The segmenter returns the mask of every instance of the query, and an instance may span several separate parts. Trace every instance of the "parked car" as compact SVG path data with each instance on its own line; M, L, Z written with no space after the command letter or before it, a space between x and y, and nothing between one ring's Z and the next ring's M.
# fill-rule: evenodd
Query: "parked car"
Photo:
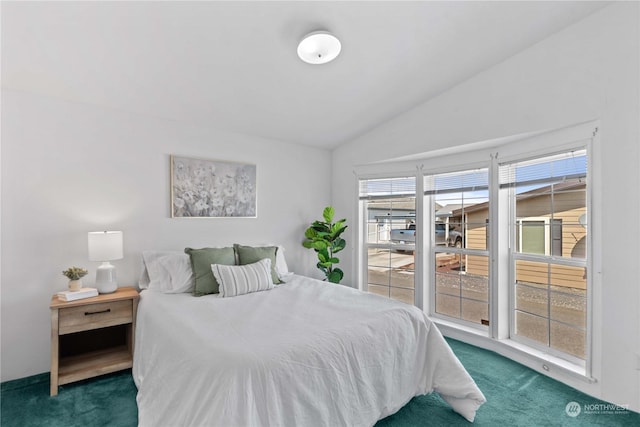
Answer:
M445 234L446 227L445 223L439 222L435 224L435 241L436 245L441 245L454 246L457 248L461 248L463 239L462 238L462 234L457 231L452 229L452 226L449 226L448 240L445 238L446 232Z
M448 234L448 238L445 237L446 225L447 224L439 222L435 224L435 241L436 245L441 245L454 246L461 249L463 240L462 234L455 230L453 230L451 226ZM415 244L416 227L416 223L411 223L404 229L392 229L390 238L392 243L401 244Z
M411 223L404 229L392 229L391 232L390 238L393 243L406 244L415 244L416 228L416 223Z

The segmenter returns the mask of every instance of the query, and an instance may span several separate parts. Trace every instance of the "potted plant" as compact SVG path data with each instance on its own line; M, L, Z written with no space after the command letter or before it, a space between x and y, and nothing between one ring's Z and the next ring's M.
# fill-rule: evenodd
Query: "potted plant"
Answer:
M81 278L88 274L88 270L78 267L71 267L61 273L69 279L69 291L79 291L82 287Z
M339 283L344 275L343 271L335 266L340 260L334 255L344 249L346 245L346 241L340 237L347 227L346 223L346 219L337 220L334 224L333 219L335 212L334 207L328 206L323 210L323 217L324 221L314 221L311 225L305 232L305 240L302 245L306 248L312 249L317 253L318 261L317 266L325 275L328 281L334 283Z

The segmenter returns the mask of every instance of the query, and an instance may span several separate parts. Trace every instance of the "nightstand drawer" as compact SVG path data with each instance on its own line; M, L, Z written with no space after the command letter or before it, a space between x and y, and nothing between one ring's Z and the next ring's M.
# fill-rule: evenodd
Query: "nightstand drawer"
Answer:
M133 304L131 300L124 300L122 301L117 301L72 307L59 309L59 334L61 335L123 324L132 323L133 315Z

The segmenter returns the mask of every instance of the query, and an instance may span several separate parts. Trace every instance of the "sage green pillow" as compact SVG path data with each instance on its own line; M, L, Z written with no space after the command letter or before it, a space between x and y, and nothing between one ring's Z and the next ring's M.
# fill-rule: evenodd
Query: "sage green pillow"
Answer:
M212 272L211 264L235 265L235 257L234 248L229 247L223 248L203 248L199 249L185 248L185 252L189 255L194 276L195 284L193 294L195 296L201 296L211 294L219 293L219 285Z
M271 259L271 274L274 285L282 283L276 271L276 255L278 248L275 246L262 246L258 247L244 246L238 244L234 244L234 248L237 256L239 265L245 265L254 263L266 258Z

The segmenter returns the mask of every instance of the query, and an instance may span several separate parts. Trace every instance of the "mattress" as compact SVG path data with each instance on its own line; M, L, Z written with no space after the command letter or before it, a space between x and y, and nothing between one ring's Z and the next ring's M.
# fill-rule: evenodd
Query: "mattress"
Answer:
M417 395L436 392L467 420L473 421L477 409L486 399L454 354L438 330L422 312L415 307L347 287L294 275L289 281L270 290L228 298L211 295L196 297L189 294L165 294L148 290L141 292L137 318L133 374L138 391L139 426L371 426L378 420L396 412Z

